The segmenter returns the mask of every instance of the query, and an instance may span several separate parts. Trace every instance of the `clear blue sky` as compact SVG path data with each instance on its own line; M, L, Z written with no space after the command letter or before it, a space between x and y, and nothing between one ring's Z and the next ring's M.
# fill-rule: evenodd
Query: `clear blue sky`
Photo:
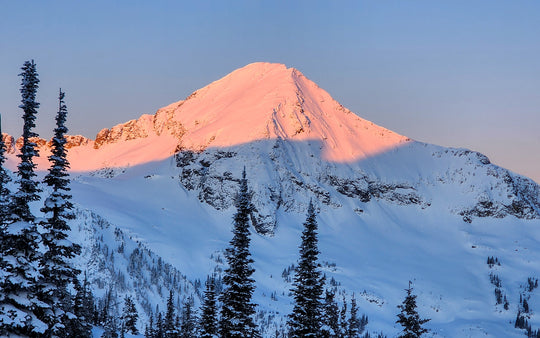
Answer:
M35 59L41 81L38 99L41 103L37 131L44 137L51 137L58 87L62 87L67 93L70 133L94 137L98 130L132 119L185 97L195 90L246 64L257 61L279 62L297 68L327 91L344 105L362 117L417 140L448 146L465 147L485 153L493 162L540 181L540 0L511 1L412 1L128 1L16 1L0 0L0 110L5 131L18 136L22 130L19 105L19 68L25 60Z

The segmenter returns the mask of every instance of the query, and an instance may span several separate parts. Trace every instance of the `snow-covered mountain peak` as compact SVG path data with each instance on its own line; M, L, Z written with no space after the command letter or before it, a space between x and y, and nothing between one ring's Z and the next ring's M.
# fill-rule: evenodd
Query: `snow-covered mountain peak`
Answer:
M226 76L195 92L185 100L161 109L155 116L156 130L159 134L167 129L181 138L179 145L181 149L200 150L209 147L227 147L265 139L282 139L298 141L315 140L321 142L323 159L331 161L354 161L386 150L408 140L407 138L375 125L354 115L296 69L288 68L281 64L253 63L235 71Z
M327 162L355 162L405 144L409 139L365 120L352 113L336 101L326 92L296 69L280 64L259 62L247 65L196 91L185 99L165 106L152 115L147 114L111 128L104 128L96 136L95 140L74 140L68 156L73 171L90 171L103 168L132 166L163 160L182 150L200 152L209 148L225 148L265 140L272 142L283 140L291 142L310 142L317 145L317 156ZM38 144L43 156L36 161L41 169L47 168L48 145L46 140L39 140Z

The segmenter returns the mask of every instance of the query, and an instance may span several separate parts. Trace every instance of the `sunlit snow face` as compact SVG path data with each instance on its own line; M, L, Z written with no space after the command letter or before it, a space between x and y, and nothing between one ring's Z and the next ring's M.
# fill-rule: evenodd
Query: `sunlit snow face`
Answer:
M185 100L174 103L161 109L154 115L144 115L139 118L100 132L94 140L68 149L72 171L85 171L108 167L123 167L164 160L179 150L188 150L199 152L208 148L224 148L248 144L262 140L275 140L279 139L310 144L309 154L330 162L353 162L381 153L405 143L409 139L360 118L343 107L326 92L296 70L280 64L254 63L241 68L195 92ZM36 160L40 168L47 168L47 148L42 151L41 158Z

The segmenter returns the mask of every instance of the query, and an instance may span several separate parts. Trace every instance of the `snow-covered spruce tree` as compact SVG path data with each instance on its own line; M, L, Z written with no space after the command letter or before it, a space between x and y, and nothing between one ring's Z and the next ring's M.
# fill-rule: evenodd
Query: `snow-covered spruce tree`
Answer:
M329 290L325 290L324 311L324 315L323 324L324 322L323 331L323 337L334 338L340 337L339 336L340 329L339 324L339 309L337 304L335 300L335 292Z
M117 319L113 316L108 316L104 326L104 331L102 335L101 334L101 338L118 338L118 326Z
M94 301L92 293L89 289L86 274L82 286L76 278L74 288L76 292L75 296L73 299L73 314L75 315L69 323L66 330L69 337L91 338L91 333Z
M395 322L400 324L403 328L402 334L397 337L401 338L418 338L429 331L421 326L431 319L421 319L416 309L416 298L417 296L412 293L413 289L411 285L412 284L409 280L409 288L404 290L408 293L402 304L397 307L402 311L397 315L399 319Z
M134 303L130 296L126 296L124 300L123 317L123 329L127 332L133 335L139 334L138 330L136 326L138 318L138 314Z
M10 219L10 208L9 208L11 196L10 190L6 187L10 181L10 177L4 167L5 159L5 152L6 148L1 131L1 125L0 127L0 281L7 275L6 267L7 263L4 256L5 248L2 247L5 242L6 227ZM3 317L5 314L2 307L0 307L0 336L2 333L2 327ZM0 287L0 302L2 298L2 290Z
M35 121L39 103L35 101L39 81L36 69L36 65L33 60L25 62L22 68L23 72L18 75L22 77L21 89L20 90L22 97L20 108L24 110L23 119L24 121L22 139L23 143L18 156L21 160L18 166L18 176L19 190L14 194L13 199L12 211L18 219L27 222L34 222L34 217L30 211L29 202L40 200L39 194L38 182L33 178L37 175L33 172L36 166L33 162L33 158L39 155L35 144L31 139L39 135L32 131L35 126Z
M294 298L294 306L293 311L289 316L288 322L289 330L289 337L322 337L323 313L323 307L322 298L324 280L317 261L319 252L318 248L317 229L317 224L315 210L312 202L310 201L302 235L302 242L300 246L300 257L295 272L292 291Z
M6 147L2 134L1 129L1 120L0 123L0 235L6 225L7 225L10 218L10 209L11 195L10 191L6 185L12 180L4 167L4 164L6 159L5 155ZM0 255L0 261L2 258Z
M215 278L216 277L212 276L207 278L205 285L204 299L201 311L201 316L199 325L200 327L200 338L217 338L217 327L216 323L217 313L216 299L215 282Z
M347 333L348 326L347 315L347 305L346 300L344 294L342 298L343 306L340 311L339 322L339 336L341 337L345 337Z
M146 338L154 338L155 336L154 331L154 327L153 316L152 312L150 312L149 317L149 321L147 325L146 326L144 336Z
M348 320L348 324L347 333L346 337L351 338L359 337L358 336L363 333L365 326L367 323L367 316L358 317L358 309L356 299L353 293L351 301L350 316Z
M180 332L179 337L185 338L200 337L197 333L197 318L196 314L193 310L192 305L192 299L187 299L183 306L182 315L182 320L180 328Z
M219 324L219 337L236 338L258 337L260 335L256 328L253 317L256 305L252 303L251 299L255 286L255 280L251 277L255 270L251 264L254 262L249 251L250 239L250 215L253 209L251 201L251 196L248 190L245 168L244 168L240 182L240 190L236 197L235 203L237 210L234 216L233 227L233 237L230 242L225 254L228 265L223 278L224 289L220 297L221 305L221 316Z
M163 338L165 337L164 330L164 324L162 314L161 312L158 312L156 322L156 326L154 332L154 337L157 338Z
M0 280L0 306L3 310L0 332L0 336L42 336L47 328L46 324L39 320L39 315L45 312L47 305L37 300L37 295L40 288L39 280L41 279L38 264L40 260L38 245L39 234L29 207L30 202L39 200L39 192L38 183L35 179L33 157L37 155L36 144L31 142L31 138L38 135L31 131L35 126L36 115L39 104L35 100L39 81L34 61L26 61L23 66L21 75L22 79L21 89L22 103L19 107L24 110L23 142L21 152L18 156L21 160L17 170L19 188L10 201L9 207L11 212L6 221L5 230L2 235L1 255L5 264L3 270L4 275Z
M67 240L69 228L67 221L74 218L72 211L71 195L68 194L70 182L67 171L69 164L65 147L66 140L65 135L67 131L65 124L67 113L67 108L64 101L65 93L59 90L59 108L56 118L56 126L52 143L52 153L49 157L50 167L48 173L43 180L52 190L41 209L44 214L45 219L41 224L43 228L42 241L45 247L45 251L41 259L40 266L42 289L39 296L40 300L49 305L49 310L43 314L43 319L49 326L49 333L55 336L66 336L65 327L77 325L78 321L69 309L72 297L67 289L70 284L74 285L76 277L80 272L72 266L70 260L80 253L80 246Z
M174 338L178 337L179 333L179 328L177 327L175 319L176 319L175 313L174 302L174 293L171 289L167 302L167 310L163 324L164 337L169 338Z

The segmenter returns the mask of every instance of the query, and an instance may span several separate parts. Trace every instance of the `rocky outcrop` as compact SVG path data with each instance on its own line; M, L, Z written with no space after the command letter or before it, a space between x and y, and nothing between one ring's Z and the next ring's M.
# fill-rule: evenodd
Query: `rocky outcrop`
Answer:
M88 145L91 140L81 135L66 135L65 137L66 141L65 148L68 149L75 147L83 146ZM53 140L49 141L49 144L52 145L52 141Z
M325 180L341 194L353 198L358 199L362 202L366 203L373 199L384 200L401 205L417 204L424 208L430 206L430 203L425 201L425 198L422 197L413 186L405 182L401 183L387 183L374 180L364 176L354 179L342 178L332 175L328 175Z
M154 132L158 135L160 135L165 132L166 132L174 136L180 140L187 131L183 124L179 121L175 119L175 111L179 109L183 105L185 101L179 101L163 108L159 109L154 116L153 119ZM185 100L195 97L195 93L194 93Z
M66 135L65 138L66 139L65 148L68 149L75 147L88 145L91 141L91 140L81 135ZM18 138L14 145L13 142L14 138L11 136L3 133L4 141L9 152L14 153L15 149L20 150L23 144L23 140L22 136ZM52 139L48 141L42 138L38 137L33 137L29 140L36 144L37 148L52 148ZM8 149L12 149L11 151Z
M35 143L38 148L41 148L47 145L47 141L45 139L37 137L31 137L29 140L34 143ZM21 135L16 141L15 146L18 150L22 148L23 144L23 138Z
M1 135L6 148L6 152L9 154L11 154L15 152L15 142L14 137L8 134L4 133L1 134L3 135Z
M141 138L145 138L149 136L149 134L154 132L153 123L153 116L149 115L143 115L137 120L132 120L122 124L109 128L102 129L96 136L93 148L98 149L105 144L109 144Z

